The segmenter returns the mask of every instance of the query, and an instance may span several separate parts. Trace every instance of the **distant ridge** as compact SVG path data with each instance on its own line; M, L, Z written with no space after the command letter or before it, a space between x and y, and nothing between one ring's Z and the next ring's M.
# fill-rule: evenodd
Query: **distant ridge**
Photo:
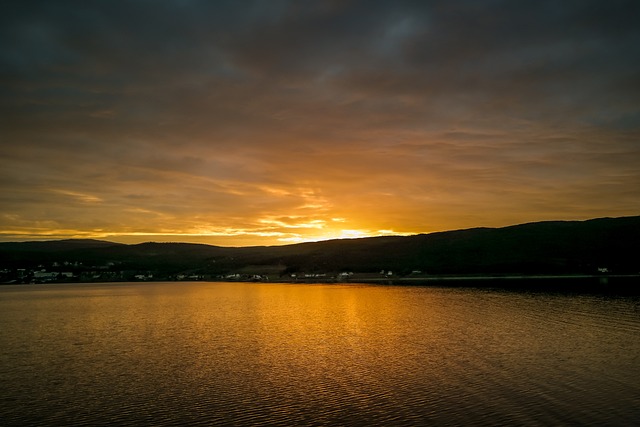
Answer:
M122 246L123 244L100 240L92 239L66 239L62 240L31 241L25 242L6 242L0 243L0 250L8 249L28 251L39 251L48 252L64 250L81 249L88 249L115 246Z
M613 272L638 274L640 270L640 216L614 218L601 218L583 221L554 221L536 222L499 228L475 228L409 236L392 236L312 242L281 246L233 247L221 247L202 244L174 243L147 243L128 245L91 239L0 243L0 268L23 268L55 261L81 263L85 265L113 265L122 270L149 271L156 272L156 277L166 277L182 273L210 276L251 271L268 271L286 275L302 272L327 273L344 271L370 273L388 270L400 275L408 275L418 271L424 274L592 274L602 269Z

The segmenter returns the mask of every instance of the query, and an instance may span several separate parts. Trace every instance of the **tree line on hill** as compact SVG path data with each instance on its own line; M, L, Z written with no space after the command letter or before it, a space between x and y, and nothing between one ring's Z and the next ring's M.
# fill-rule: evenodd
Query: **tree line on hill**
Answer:
M368 273L389 270L400 276L418 271L428 275L520 274L590 274L605 271L617 274L640 274L640 216L617 218L603 218L584 221L556 221L532 223L500 228L478 228L409 236L394 236L336 240L280 246L261 247L223 247L200 244L174 243L147 243L130 245L94 240L70 240L39 242L16 242L0 243L0 269L7 274L18 269L56 268L70 270L107 270L152 272L156 277L172 277L176 275L199 275L211 277L242 272L248 274L264 272L285 276L302 272L313 273L351 272Z

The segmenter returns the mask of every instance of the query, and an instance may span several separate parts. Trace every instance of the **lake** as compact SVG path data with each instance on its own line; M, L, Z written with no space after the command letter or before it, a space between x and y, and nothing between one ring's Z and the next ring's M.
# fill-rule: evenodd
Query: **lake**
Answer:
M185 283L172 282L1 286L0 296L0 425L330 425L353 426L390 425L601 425L619 426L640 425L640 298L633 296L572 295L537 292L512 292L487 289L345 284Z

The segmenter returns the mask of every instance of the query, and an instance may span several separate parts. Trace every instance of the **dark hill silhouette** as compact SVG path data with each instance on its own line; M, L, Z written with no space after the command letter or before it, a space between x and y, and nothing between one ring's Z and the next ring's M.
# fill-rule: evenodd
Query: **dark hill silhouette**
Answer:
M57 261L64 255L65 259L72 254L85 252L89 253L102 248L121 246L127 246L122 244L100 240L88 239L65 239L67 240L43 241L15 242L4 242L0 243L0 266L5 267L27 267L43 263ZM72 255L71 259L75 260Z
M126 245L94 240L74 240L43 242L0 243L0 263L3 268L34 265L49 261L75 261L90 265L116 264L122 269L157 271L163 274L174 274L185 271L211 275L231 273L252 266L259 270L261 266L278 266L283 273L302 272L376 272L383 269L406 275L417 269L429 274L554 274L595 273L599 267L605 267L614 273L640 273L640 216L616 218L604 218L585 221L555 221L531 223L501 228L478 228L409 236L397 236L336 240L281 246L235 247L223 247L200 244L174 243L149 243Z
M50 252L55 252L82 249L91 249L115 246L124 246L126 245L107 241L91 239L65 239L67 240L44 241L14 242L6 242L0 243L0 251L19 251Z
M478 228L404 237L382 237L309 243L279 248L272 260L287 265L290 270L375 271L384 268L406 274L414 270L437 274L519 273L528 274L553 273L590 273L601 267L627 272L640 272L640 262L637 255L640 238L640 217L610 218L585 221L543 222L526 224L501 228Z

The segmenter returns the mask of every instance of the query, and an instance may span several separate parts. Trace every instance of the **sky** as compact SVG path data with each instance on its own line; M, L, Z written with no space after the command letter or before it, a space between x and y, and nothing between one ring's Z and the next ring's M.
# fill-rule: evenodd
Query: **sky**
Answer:
M157 1L25 1L0 3L0 241L94 238L127 243L152 241L195 242L226 246L277 245L334 238L413 234L476 227L498 227L543 220L575 220L640 215L640 1L603 0L283 1Z

